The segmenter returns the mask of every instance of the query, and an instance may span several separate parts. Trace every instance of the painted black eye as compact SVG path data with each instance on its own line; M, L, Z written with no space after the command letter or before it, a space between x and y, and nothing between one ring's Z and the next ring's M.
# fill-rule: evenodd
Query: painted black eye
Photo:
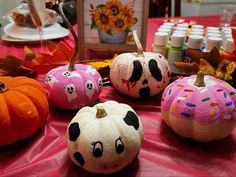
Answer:
M151 74L157 81L161 81L162 79L162 75L160 69L159 69L157 61L153 59L152 58L149 62L149 69Z
M129 79L130 82L136 82L141 78L143 70L142 66L140 62L141 61L135 60L137 61L133 61L133 68L134 66L133 71L131 77Z
M123 152L125 147L124 146L124 145L122 141L122 137L119 137L115 142L116 152L120 154L121 153Z
M92 143L93 147L93 156L97 158L102 156L103 152L103 146L101 142L99 141L97 142Z

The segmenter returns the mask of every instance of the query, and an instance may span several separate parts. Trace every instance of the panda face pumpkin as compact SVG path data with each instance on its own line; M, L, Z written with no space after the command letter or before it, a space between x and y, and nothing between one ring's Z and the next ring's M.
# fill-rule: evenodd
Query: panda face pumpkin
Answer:
M139 152L143 136L142 126L136 114L131 107L125 104L120 104L114 101L106 101L108 102L98 104L93 107L86 107L82 108L72 120L68 127L67 132L68 151L71 158L75 163L90 172L108 174L116 172L120 170L132 162ZM97 113L97 107L99 111L99 107L103 107L106 113L102 118L98 118Z
M135 53L125 53L120 55L115 58L111 66L110 75L111 81L115 89L126 95L136 98L141 98L153 96L161 92L168 84L170 80L170 69L167 60L160 54L153 53L149 52L144 52L142 57Z

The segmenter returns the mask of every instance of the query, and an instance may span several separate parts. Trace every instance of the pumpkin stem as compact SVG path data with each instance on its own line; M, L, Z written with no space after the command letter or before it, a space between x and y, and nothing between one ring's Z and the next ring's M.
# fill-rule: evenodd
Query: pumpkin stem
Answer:
M4 83L0 81L0 93L6 92L8 89L8 88Z
M195 83L194 84L195 86L200 87L205 87L204 76L203 72L201 71L200 70L197 74Z
M68 20L65 15L63 11L63 3L62 1L59 5L59 9L60 15L61 15L63 20L69 29L72 34L75 44L75 47L74 52L71 58L69 65L69 71L71 71L75 70L75 59L77 55L78 51L78 39L76 34L73 28Z
M140 57L144 57L143 51L144 52L143 48L137 34L137 32L135 29L133 32L133 37L137 47L138 51L137 52L137 56Z
M107 114L103 107L101 106L99 107L97 107L96 117L98 118L102 118L106 116L107 116Z

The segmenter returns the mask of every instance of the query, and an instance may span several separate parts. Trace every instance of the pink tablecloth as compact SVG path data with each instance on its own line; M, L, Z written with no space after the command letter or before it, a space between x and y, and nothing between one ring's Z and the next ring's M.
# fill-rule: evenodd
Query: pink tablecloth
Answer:
M137 100L126 97L118 93L111 86L105 86L99 98L101 102L108 100L114 100L128 104L134 108L140 118L144 128L144 141L142 145L140 153L137 159L125 169L111 176L134 177L143 177L186 176L229 176L233 177L236 173L236 128L230 136L222 140L208 143L202 143L182 138L177 135L165 125L161 118L160 109L160 101L161 95L145 100ZM0 147L0 176L43 176L41 177L50 176L77 177L94 176L72 163L68 156L66 147L65 134L67 126L70 121L76 112L58 110L51 106L49 116L46 125L33 136L28 139L9 146ZM148 30L148 47L151 44L153 39L152 35L163 19L150 19ZM205 23L212 26L218 24L216 17L200 17L195 19ZM39 77L39 81L43 81L43 77Z

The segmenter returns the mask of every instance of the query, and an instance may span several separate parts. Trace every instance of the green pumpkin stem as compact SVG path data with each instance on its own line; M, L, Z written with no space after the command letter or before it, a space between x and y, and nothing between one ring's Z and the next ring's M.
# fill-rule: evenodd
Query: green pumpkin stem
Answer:
M135 43L137 47L138 52L137 50L137 56L140 57L144 57L144 52L143 54L144 51L140 41L138 37L137 32L135 29L133 32L133 36Z
M59 5L59 9L60 15L61 15L63 20L69 29L72 34L75 44L75 48L69 64L69 71L71 71L75 70L75 61L78 51L78 39L76 34L73 28L70 23L67 19L63 11L63 3L62 1Z
M0 81L0 93L6 92L8 89L8 88L4 83Z
M204 76L203 72L201 71L200 70L197 74L195 83L194 84L195 86L200 87L205 87Z
M97 107L96 117L98 118L102 118L107 116L107 114L103 107Z

